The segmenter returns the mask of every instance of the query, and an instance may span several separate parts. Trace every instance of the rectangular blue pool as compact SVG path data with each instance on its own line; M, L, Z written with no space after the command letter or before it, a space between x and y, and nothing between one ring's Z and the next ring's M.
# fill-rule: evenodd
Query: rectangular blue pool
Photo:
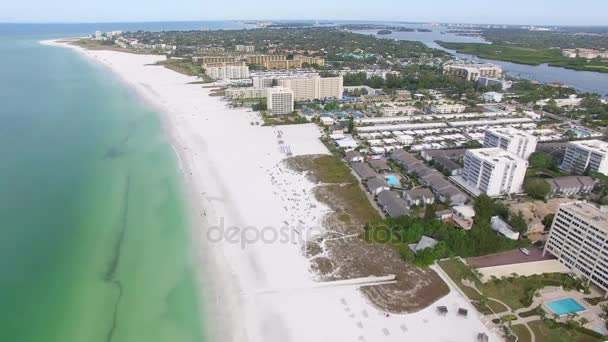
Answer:
M553 301L546 304L550 309L552 311L559 316L569 315L568 314L581 312L587 309L572 298L567 298L559 300Z

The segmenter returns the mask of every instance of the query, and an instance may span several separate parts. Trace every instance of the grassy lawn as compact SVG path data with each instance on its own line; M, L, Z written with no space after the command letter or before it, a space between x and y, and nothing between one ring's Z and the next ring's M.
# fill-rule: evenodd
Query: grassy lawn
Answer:
M532 48L503 44L462 43L437 42L443 47L448 49L455 50L460 53L475 55L482 58L506 61L521 64L534 65L538 65L546 63L555 66L578 70L584 70L602 72L608 72L608 63L600 61L588 61L584 59L575 58L575 59L564 57L561 53L560 49L544 48Z
M529 306L533 299L533 294L539 289L548 286L564 286L564 288L579 289L581 285L580 282L567 275L557 273L553 273L523 277L511 277L504 279L499 279L491 280L483 284L476 278L473 272L469 267L459 260L448 260L439 262L439 264L444 270L457 284L471 300L479 300L480 296L476 291L461 284L460 280L465 279L473 280L477 288L486 296L490 298L494 298L506 304L513 310L515 310ZM489 299L487 304L496 312L506 311L506 308L502 305Z
M529 330L523 325L519 324L517 325L512 325L511 330L519 337L518 342L531 342L531 336ZM536 341L541 342L537 337Z
M550 328L547 324L542 321L535 321L528 324L533 331L537 342L593 342L602 341L601 339L580 332L573 329L568 329L564 327L558 326L554 328Z
M455 260L445 260L437 262L439 265L466 295L470 300L479 301L482 296L475 290L462 284L461 280L466 279L473 280L478 288L482 285L477 278L468 267L459 260L453 259ZM506 312L508 309L503 305L490 299L487 300L487 305L496 313ZM475 306L479 309L479 305Z
M288 163L297 170L302 172L307 171L311 172L316 181L323 183L339 184L340 183L356 183L357 181L350 171L346 164L334 156L328 155L321 156L314 156L316 157L304 156L291 158Z

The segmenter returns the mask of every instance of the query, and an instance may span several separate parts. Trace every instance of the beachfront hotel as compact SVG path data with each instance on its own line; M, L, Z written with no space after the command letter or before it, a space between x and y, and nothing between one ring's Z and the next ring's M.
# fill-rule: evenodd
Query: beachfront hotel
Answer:
M486 148L497 147L512 153L522 158L527 160L531 154L535 151L538 140L535 136L525 131L509 127L494 129L488 129L485 133L483 146Z
M276 87L272 88L266 88L267 98L267 108L271 113L273 115L280 115L291 114L294 110L294 93L289 89L282 87Z
M443 69L443 74L451 75L464 78L469 81L477 81L481 77L494 78L498 78L502 77L503 71L501 67L496 65L490 64L452 64L448 65L445 65Z
M268 70L287 69L299 69L303 68L304 64L324 66L325 64L325 60L319 57L295 56L294 59L287 59L287 55L257 55L253 56L247 56L247 64L259 65L263 67Z
M229 65L225 66L217 66L209 67L205 68L205 72L207 76L214 80L221 80L242 79L249 78L249 67L245 65Z
M318 76L312 76L278 79L278 85L291 89L294 93L294 97L296 101L302 101L320 99L328 99L330 98L341 99L344 90L343 85L343 77L341 76L323 78L317 75Z
M568 143L564 158L560 167L561 170L578 174L582 174L588 171L601 173L608 176L608 143L600 140L588 140L586 141L576 141Z
M554 219L542 254L549 253L558 258L559 262L566 266L575 273L585 278L608 293L608 213L602 211L593 205L583 202L574 202L561 205Z
M266 88L244 87L235 87L233 88L229 88L225 90L225 94L228 98L235 99L245 99L266 98Z
M499 148L482 148L484 149L467 150L464 159L464 166L461 177L463 182L461 185L475 194L484 193L491 197L497 197L522 192L522 185L525 178L528 162L524 159L512 153Z

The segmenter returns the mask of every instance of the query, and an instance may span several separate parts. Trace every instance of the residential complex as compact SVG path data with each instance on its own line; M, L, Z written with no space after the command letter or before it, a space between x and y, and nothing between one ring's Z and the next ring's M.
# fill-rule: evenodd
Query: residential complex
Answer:
M461 77L469 81L477 81L481 77L494 78L498 78L502 77L503 71L501 67L496 65L490 64L450 64L444 66L443 70L444 74L446 74Z
M310 74L308 75L280 77L254 77L253 80L254 87L265 88L277 85L283 87L291 89L294 93L294 100L299 101L303 101L319 99L329 99L327 98L341 99L344 91L342 76L322 78L317 74Z
M441 104L436 104L431 106L431 111L434 113L441 114L458 113L462 113L466 110L466 106L461 104L452 104L445 103Z
M556 214L544 249L544 253L549 253L557 257L560 262L577 274L587 279L602 289L608 292L608 247L606 243L608 239L608 214L585 202L573 202L575 203L562 204Z
M254 56L247 56L247 64L258 65L263 67L268 70L279 69L298 69L303 68L304 64L313 65L317 65L321 66L325 65L324 59L319 57L295 56L294 59L287 59L287 55L258 55Z
M280 115L291 114L294 109L294 93L289 89L281 87L276 87L272 88L267 88L267 109L274 115Z
M219 66L209 67L205 69L206 75L215 80L223 80L240 79L249 78L249 67L245 65L239 66Z
M193 57L192 58L193 62L203 64L224 63L236 63L238 62L236 57L228 56L205 56L199 57L195 56Z
M503 196L521 192L528 164L526 160L514 154L499 148L482 148L484 149L467 150L465 154L463 171L461 177L464 182L463 186L475 193L484 193L492 197Z
M608 142L597 140L588 140L586 141L576 141L568 143L564 158L560 168L564 171L571 172L578 174L582 174L588 171L591 172L597 172L608 176Z
M496 78L488 77L479 77L477 81L480 85L487 87L495 85L499 85L503 91L511 88L513 84L513 82L512 81L504 80Z
M525 131L509 127L497 129L490 129L485 132L483 147L488 148L497 147L514 154L522 158L527 160L532 153L536 150L538 139L533 135Z
M266 97L267 92L267 88L244 87L236 87L234 88L229 88L225 90L225 95L232 99L245 99L262 98Z
M236 45L235 47L235 51L247 53L251 53L255 52L255 46L253 45Z

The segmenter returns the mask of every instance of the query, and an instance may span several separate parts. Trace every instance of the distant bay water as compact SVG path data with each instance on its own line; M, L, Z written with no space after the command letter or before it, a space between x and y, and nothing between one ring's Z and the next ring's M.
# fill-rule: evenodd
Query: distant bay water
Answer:
M0 219L0 341L23 342L108 342L147 341L197 342L205 340L204 293L199 285L198 264L192 247L188 213L175 156L163 132L160 115L140 100L136 94L103 68L68 49L40 45L38 40L86 35L96 30L140 29L153 30L216 28L238 28L240 24L233 22L199 23L88 24L84 25L0 25Z
M578 71L558 67L554 67L544 64L536 66L519 64L509 62L485 59L479 58L473 55L463 54L439 46L436 42L440 40L450 42L475 43L487 43L483 38L477 37L463 36L447 32L442 33L438 28L431 28L431 32L396 32L386 35L378 35L376 30L372 30L354 31L362 34L373 35L379 38L403 40L415 41L419 41L432 48L441 49L461 58L484 63L492 63L500 65L510 76L520 78L540 81L546 83L561 82L569 85L580 91L585 92L597 93L608 98L608 73L603 73L584 71ZM413 28L421 27L420 25L410 24L398 25Z

